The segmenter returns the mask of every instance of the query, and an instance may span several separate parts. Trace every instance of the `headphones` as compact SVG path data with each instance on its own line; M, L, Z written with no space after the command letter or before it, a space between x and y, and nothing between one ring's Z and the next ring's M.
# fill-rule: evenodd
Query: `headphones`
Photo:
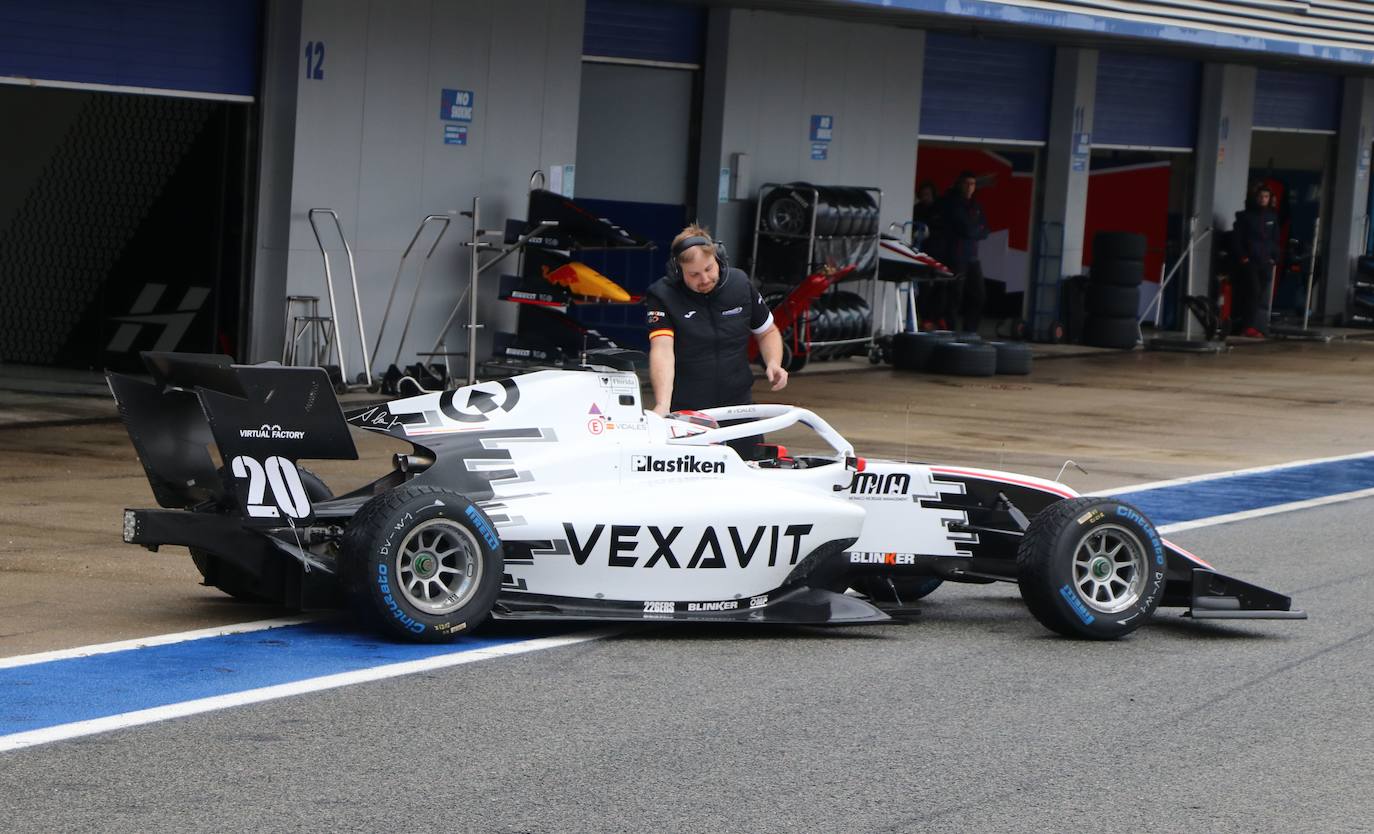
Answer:
M666 267L666 273L669 278L680 281L683 279L679 258L686 250L695 246L710 245L715 247L715 258L718 264L722 278L729 267L727 256L723 243L714 241L707 237L694 235L683 239L673 246Z

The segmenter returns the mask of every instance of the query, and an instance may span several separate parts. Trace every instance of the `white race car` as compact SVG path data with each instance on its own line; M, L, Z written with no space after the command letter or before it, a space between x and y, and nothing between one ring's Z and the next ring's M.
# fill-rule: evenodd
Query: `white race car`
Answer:
M394 636L423 641L451 640L488 618L854 624L887 621L943 582L1015 582L1034 617L1065 636L1110 640L1134 631L1162 605L1186 607L1195 618L1301 618L1288 597L1220 574L1198 558L1163 539L1139 510L1115 500L1080 496L1061 483L998 471L864 459L824 420L804 408L764 403L662 417L644 409L628 352L609 352L584 369L539 372L342 412L324 370L273 365L232 366L224 356L146 353L153 383L111 372L110 386L162 509L126 509L123 539L147 546L186 545L207 582L233 595L306 607L337 601L341 590L358 610ZM338 498L297 461L358 457L348 425L407 441L412 452L395 455L389 473ZM776 446L765 460L745 461L727 442L797 425L811 428L830 454L792 457Z

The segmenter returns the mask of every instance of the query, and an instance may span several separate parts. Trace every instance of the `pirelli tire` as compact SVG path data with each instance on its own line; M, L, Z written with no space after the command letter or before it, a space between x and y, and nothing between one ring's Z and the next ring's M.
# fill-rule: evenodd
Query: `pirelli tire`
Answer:
M1166 549L1155 527L1134 506L1107 498L1085 497L1058 501L1034 516L1022 540L1017 555L1019 591L1029 610L1041 624L1066 637L1107 641L1125 636L1149 620L1161 601L1165 586Z
M368 500L349 523L342 541L340 565L343 579L356 611L387 634L411 641L434 643L451 641L486 620L499 593L503 574L502 546L491 520L475 504L456 492L426 485L402 485Z
M1090 268L1090 286L1110 285L1120 287L1138 288L1142 282L1144 274L1143 261L1137 260L1095 256L1094 261Z
M242 602L280 604L288 602L285 591L289 571L298 569L288 557L265 559L255 572L217 554L197 548L189 548L192 561L201 575L205 586L215 588ZM312 504L333 498L333 492L319 476L304 467L296 466L306 493Z
M1029 346L1023 342L991 341L986 343L994 348L996 352L996 373L1002 375L1027 375L1031 372L1032 360L1032 352Z
M1133 349L1139 341L1140 333L1138 322L1134 317L1107 317L1097 316L1088 318L1084 327L1084 344L1091 346L1118 349Z
M1089 316L1096 316L1119 318L1129 317L1133 318L1138 314L1140 294L1139 285L1132 286L1098 283L1092 283L1087 286L1086 309Z
M869 576L856 577L851 584L852 588L878 603L897 605L909 604L930 594L943 584L943 579L933 576L901 577Z
M1092 254L1095 263L1099 258L1113 258L1139 261L1144 259L1147 247L1146 237L1140 233L1116 231L1104 231L1095 233L1092 243Z
M990 345L980 342L947 341L937 344L932 351L928 368L937 373L959 376L980 377L992 376L996 373L997 363L996 349Z

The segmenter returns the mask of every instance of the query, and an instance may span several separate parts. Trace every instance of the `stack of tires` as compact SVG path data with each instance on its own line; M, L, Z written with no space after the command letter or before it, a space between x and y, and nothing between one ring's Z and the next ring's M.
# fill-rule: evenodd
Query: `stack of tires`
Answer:
M931 331L916 333L898 333L893 335L892 354L894 367L901 370L924 371L957 376L991 376L995 374L1030 374L1031 356L1029 346L1021 342L984 342L974 333L958 334L951 331Z
M1122 349L1134 348L1140 336L1137 317L1140 300L1140 286L1143 276L1146 242L1143 235L1126 232L1097 232L1093 238L1092 261L1086 295L1086 319L1083 330L1083 343L1092 346Z

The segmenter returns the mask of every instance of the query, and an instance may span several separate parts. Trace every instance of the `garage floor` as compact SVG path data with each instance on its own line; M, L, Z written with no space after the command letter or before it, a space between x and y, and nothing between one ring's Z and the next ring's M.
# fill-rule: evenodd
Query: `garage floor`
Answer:
M1082 492L1193 474L1374 450L1374 341L1349 339L1331 342L1244 342L1219 355L1066 351L1069 355L1038 357L1031 376L970 379L901 373L860 360L805 370L776 398L760 387L755 396L805 405L829 420L864 456L917 459L997 468L1054 478L1067 458L1077 463L1064 474L1065 482ZM120 543L121 508L154 505L146 480L99 378L74 374L60 394L38 393L11 367L0 366L0 657L281 615L280 609L242 605L198 584L198 574L180 547L155 554ZM390 449L386 442L370 435L359 439L362 462L320 462L314 468L338 489L374 478ZM804 448L809 440L791 432L773 439Z

